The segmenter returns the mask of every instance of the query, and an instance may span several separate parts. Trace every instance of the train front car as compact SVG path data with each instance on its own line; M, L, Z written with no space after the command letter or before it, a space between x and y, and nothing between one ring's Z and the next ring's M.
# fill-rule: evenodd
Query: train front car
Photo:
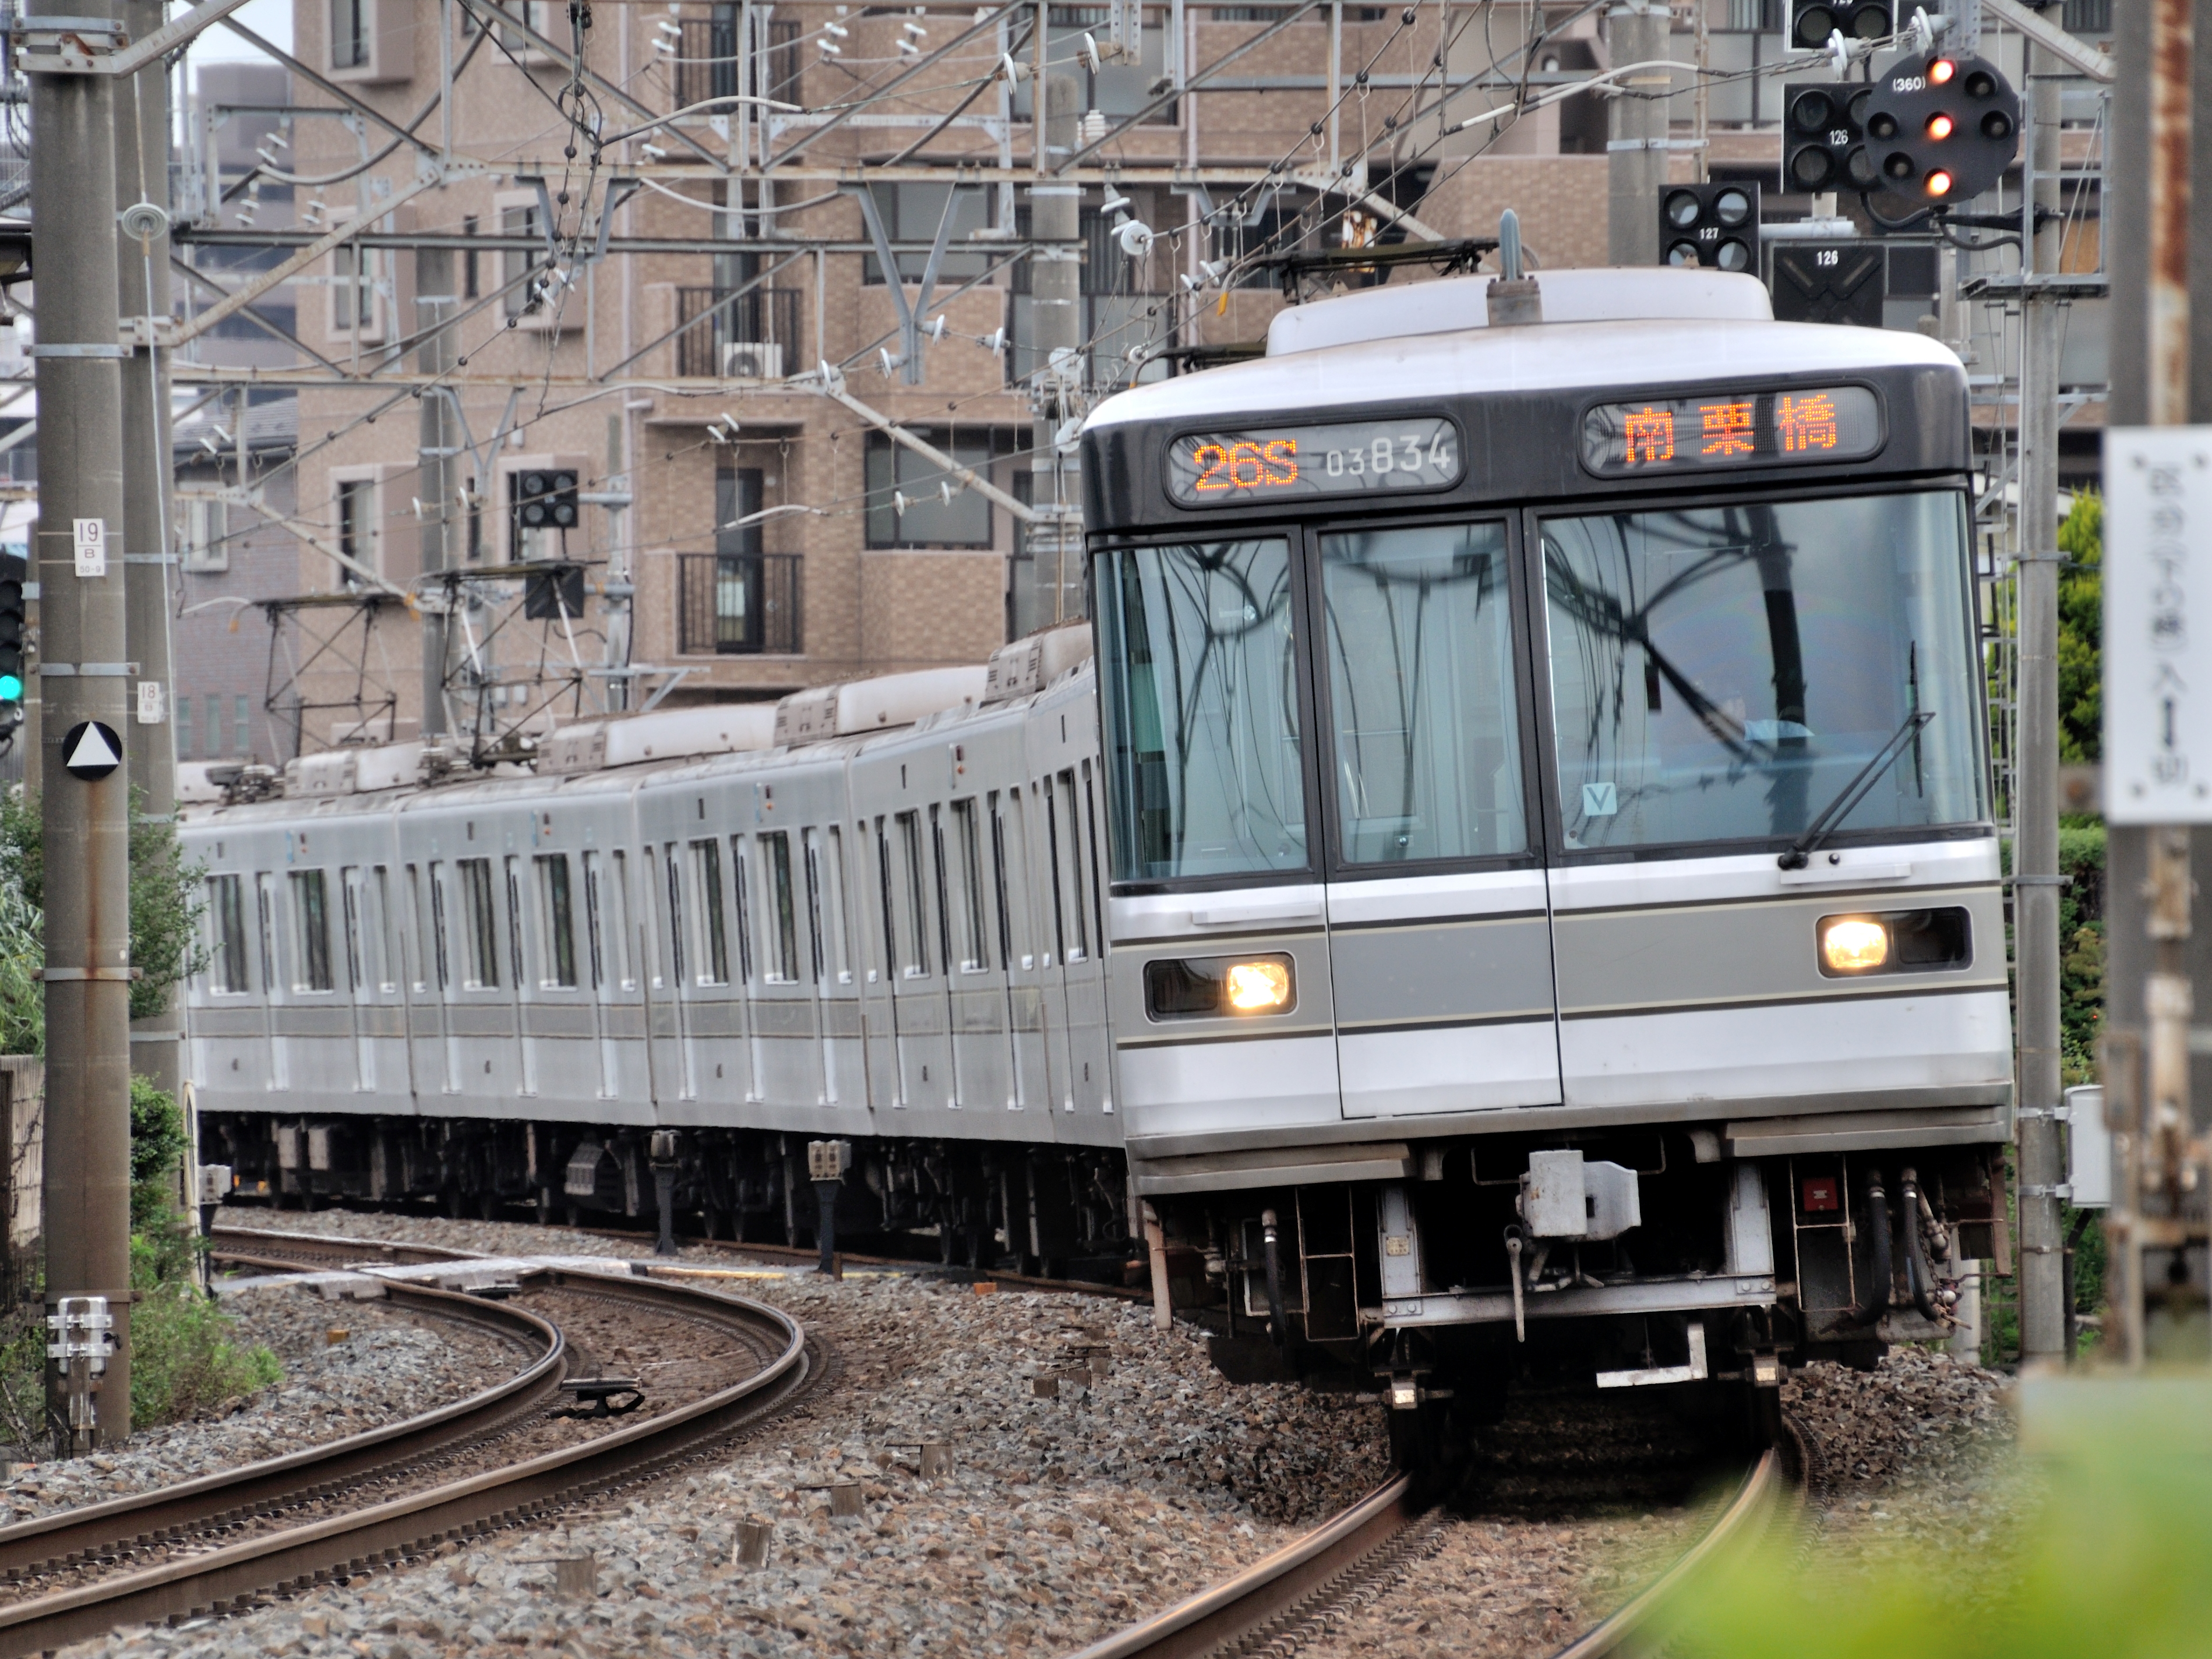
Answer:
M1715 272L1543 273L1541 323L1490 325L1482 278L1372 291L1284 313L1266 359L1135 389L1100 407L1083 439L1111 833L1111 1009L1133 1178L1163 1222L1178 1299L1213 1309L1224 1370L1384 1387L1407 1429L1492 1401L1514 1376L1577 1374L1613 1386L1731 1378L1761 1386L1814 1354L1869 1360L1886 1342L1948 1328L1969 1262L2004 1249L1998 1150L2010 1134L2011 1066L2000 869L1986 773L1971 536L1967 381L1955 356L1914 335L1773 323L1758 283Z

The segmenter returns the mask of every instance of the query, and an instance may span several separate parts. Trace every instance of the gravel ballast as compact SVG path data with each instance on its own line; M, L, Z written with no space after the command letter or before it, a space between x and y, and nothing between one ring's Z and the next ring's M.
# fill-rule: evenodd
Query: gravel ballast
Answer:
M237 1340L269 1347L284 1365L284 1378L277 1386L237 1400L218 1413L136 1434L125 1452L26 1464L0 1488L9 1522L76 1508L268 1459L398 1421L492 1386L529 1363L525 1351L475 1326L442 1322L377 1302L329 1303L307 1291L275 1285L226 1295L223 1306L237 1321Z
M831 1373L802 1404L672 1479L582 1503L558 1522L442 1548L429 1564L313 1591L232 1619L123 1633L72 1654L364 1656L364 1659L482 1659L519 1653L730 1658L802 1654L1060 1655L1209 1585L1283 1544L1388 1476L1384 1422L1377 1402L1281 1385L1231 1389L1211 1372L1200 1333L1154 1331L1146 1304L974 1287L932 1275L855 1268L839 1284L774 1262L717 1287L783 1306L809 1324L835 1356ZM1479 1520L1455 1524L1412 1577L1314 1642L1311 1653L1504 1654L1555 1646L1622 1599L1677 1548L1697 1516L1664 1507L1587 1519ZM553 1228L384 1216L243 1212L237 1223L516 1254L646 1256L650 1244ZM1823 1391L1835 1442L1875 1469L1899 1467L1930 1437L1899 1440L1863 1379L1816 1377L1792 1387ZM1908 1368L1882 1387L1981 1424L1995 1390ZM593 1593L572 1599L556 1590L557 1559L587 1554L594 1560ZM740 1522L770 1525L767 1564L756 1570L732 1559ZM925 1481L914 1448L922 1440L950 1443L952 1473ZM832 1520L827 1486L858 1482L862 1515ZM742 1270L742 1258L694 1246L682 1261Z

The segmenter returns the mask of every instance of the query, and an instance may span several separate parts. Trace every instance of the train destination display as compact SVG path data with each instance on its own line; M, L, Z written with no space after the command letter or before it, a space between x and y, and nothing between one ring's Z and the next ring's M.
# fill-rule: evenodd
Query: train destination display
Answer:
M1862 459L1878 453L1883 443L1881 412L1875 393L1864 386L1834 386L1728 393L1682 398L1656 398L1596 404L1583 418L1583 464L1599 476L1613 477Z
M1417 417L1186 434L1169 446L1168 485L1171 499L1191 507L1241 505L1248 501L1441 489L1457 483L1464 470L1457 430L1450 421L1439 417Z

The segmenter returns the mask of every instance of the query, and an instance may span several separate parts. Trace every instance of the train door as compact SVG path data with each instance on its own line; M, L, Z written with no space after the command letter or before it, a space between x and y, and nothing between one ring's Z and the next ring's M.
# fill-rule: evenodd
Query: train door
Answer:
M283 1037L279 1033L285 1000L278 956L276 875L272 871L259 871L254 875L258 965L266 1013L268 1087L274 1092L289 1089L290 1077Z
M896 912L891 901L887 817L880 815L857 819L854 826L854 892L860 908L863 965L862 1018L872 1107L895 1107L901 1104L897 1033L897 1005L890 992L898 957Z
M992 878L998 901L1000 951L1006 965L1006 991L1013 1065L1007 1104L1011 1110L1050 1109L1053 1079L1045 1016L1045 979L1036 903L1037 887L1028 855L1027 796L1018 784L988 797L990 822Z
M617 885L627 860L619 848L612 854L593 847L580 854L586 933L586 957L593 998L599 1099L621 1098L624 1082L623 1059L627 1013L636 991L629 969L635 946L626 944L628 905Z
M1325 714L1324 812L1333 849L1327 908L1344 1115L1361 1118L1551 1104L1561 1099L1547 884L1534 829L1534 757L1524 732L1530 694L1510 527L1503 519L1322 529L1313 539L1314 609L1323 620L1316 698Z
M883 851L890 860L891 897L899 951L892 982L897 1015L901 1103L908 1109L955 1106L953 1065L951 1048L949 994L945 979L945 927L935 878L937 858L933 831L936 818L932 805L918 800L891 816Z
M681 844L671 840L649 859L656 872L654 905L662 941L653 962L662 1016L656 1030L656 1061L663 1097L693 1099L697 1092L691 1066L685 991L691 969L688 946Z
M824 1104L820 1038L816 1018L816 988L820 975L818 939L809 901L809 830L795 823L757 830L750 850L755 869L755 951L758 970L756 994L763 1097L780 1106L803 1108Z
M509 853L501 860L506 913L507 955L512 968L510 981L516 1062L516 1091L527 1097L538 1095L537 1044L532 1034L532 1015L538 981L545 976L545 942L526 902L521 857Z
M1106 1000L1107 943L1103 909L1097 797L1092 763L1086 758L1060 772L1059 798L1065 811L1072 905L1077 918L1080 957L1070 957L1066 977L1072 1089L1079 1111L1110 1113L1113 1108L1110 1079L1110 1051Z
M1004 963L991 913L995 895L988 860L983 800L975 793L945 802L936 827L944 905L949 922L948 977L951 989L956 1097L964 1108L1003 1107L1012 1094L1012 1062Z
M867 1100L858 982L850 916L846 846L842 828L835 823L805 830L805 873L808 922L817 992L823 1100L831 1106L848 1102L865 1105Z
M437 1086L441 1093L453 1094L459 1091L458 1039L454 1036L449 998L452 981L452 957L442 860L430 860L406 865L414 950L411 985L414 1000L410 1027L418 1047L438 1056Z
M346 986L352 1012L355 1085L356 1092L374 1093L379 1087L375 1033L377 993L372 969L374 945L368 934L367 921L370 903L363 868L357 865L341 866L339 878Z

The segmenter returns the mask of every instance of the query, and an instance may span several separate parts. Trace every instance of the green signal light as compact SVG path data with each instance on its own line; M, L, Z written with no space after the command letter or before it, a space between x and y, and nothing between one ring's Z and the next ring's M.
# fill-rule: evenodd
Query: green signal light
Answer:
M21 700L24 691L24 683L20 676L14 674L0 673L0 702L18 702Z

